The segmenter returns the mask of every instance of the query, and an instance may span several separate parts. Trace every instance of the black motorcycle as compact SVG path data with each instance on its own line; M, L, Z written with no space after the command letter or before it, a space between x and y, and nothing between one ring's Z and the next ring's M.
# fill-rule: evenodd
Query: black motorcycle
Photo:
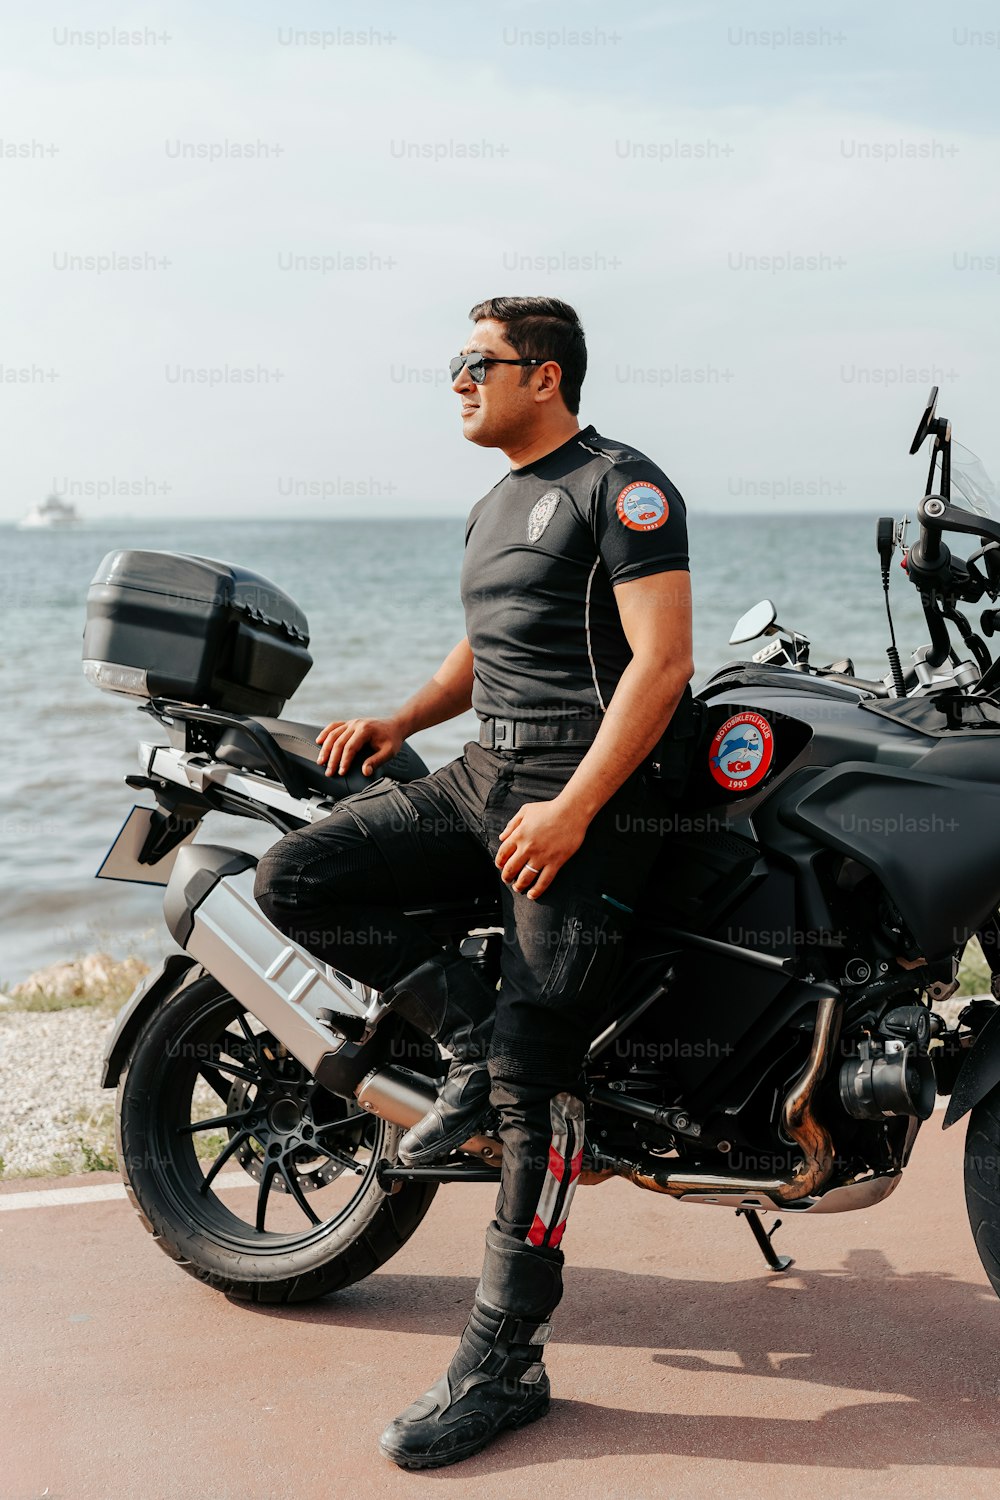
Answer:
M950 424L936 415L935 387L910 451L932 440L930 472L916 540L905 547L905 523L879 520L877 538L887 610L890 560L899 546L931 635L904 669L893 641L885 680L862 680L849 660L813 667L806 636L782 629L768 600L744 616L730 644L765 635L762 649L717 671L695 694L699 721L673 785L652 808L664 839L603 1030L588 1052L584 1184L617 1177L684 1202L725 1206L745 1216L770 1266L785 1268L758 1216L868 1208L894 1191L937 1095L950 1095L944 1127L969 1114L965 1185L975 1245L1000 1294L1000 1018L996 998L970 1001L952 1027L933 1006L954 994L962 951L976 937L1000 991L1000 669L985 643L1000 621L1000 512L989 503L983 471L953 464ZM487 1129L438 1166L405 1168L396 1160L400 1134L427 1110L447 1063L437 1048L381 1005L377 994L286 940L253 902L254 855L194 838L209 810L265 820L282 834L328 815L336 802L370 785L355 764L345 778L327 777L315 758L318 727L278 717L311 664L306 617L281 589L250 571L197 556L126 549L106 556L89 591L83 668L96 687L136 697L165 733L139 747L140 774L125 779L154 805L133 807L99 872L103 877L164 884L164 920L179 949L141 983L118 1017L105 1057L103 1084L117 1088L118 1151L125 1184L146 1226L183 1269L231 1294L266 1302L307 1300L363 1278L388 1260L418 1227L440 1184L497 1179L500 1145ZM409 912L495 980L502 946L498 897ZM407 745L381 771L403 783L427 771ZM944 535L968 536L975 549L963 561L946 546ZM958 607L984 602L978 634Z

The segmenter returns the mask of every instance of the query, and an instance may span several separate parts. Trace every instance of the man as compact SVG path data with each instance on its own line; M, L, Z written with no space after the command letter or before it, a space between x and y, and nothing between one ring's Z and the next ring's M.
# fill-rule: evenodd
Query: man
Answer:
M365 775L395 755L406 736L474 708L482 721L479 741L438 772L402 786L384 781L348 799L329 819L287 836L270 850L259 866L255 893L269 917L289 935L308 934L318 956L382 990L382 999L446 1047L454 1058L436 1107L402 1139L399 1158L409 1164L432 1162L469 1138L492 1103L502 1143L501 1185L471 1317L447 1373L382 1434L381 1450L404 1468L450 1464L484 1447L502 1428L522 1426L547 1410L550 1388L540 1355L562 1290L562 1236L583 1148L582 1062L606 1008L630 917L660 843L650 811L650 762L678 705L690 707L691 623L685 507L668 478L644 456L579 425L577 417L587 358L583 331L573 308L553 298L495 298L471 309L472 333L450 367L467 439L505 452L511 469L469 514L461 587L468 632L429 682L390 718L332 721L318 737L327 772L346 770L365 745ZM434 941L405 909L495 889L500 872L504 931L500 989L489 989L469 962ZM393 939L339 947L336 935L361 929ZM317 949L317 930L326 924L330 941Z

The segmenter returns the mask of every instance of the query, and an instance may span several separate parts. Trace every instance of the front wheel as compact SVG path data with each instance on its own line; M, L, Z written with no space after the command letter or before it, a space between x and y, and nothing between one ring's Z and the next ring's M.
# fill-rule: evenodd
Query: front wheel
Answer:
M965 1154L965 1190L967 1207L976 1248L994 1290L1000 1295L1000 1086L996 1086L972 1111L968 1126Z
M160 1247L188 1273L233 1296L269 1303L308 1301L362 1279L390 1259L421 1223L436 1192L436 1184L405 1184L389 1196L378 1185L375 1168L382 1157L394 1158L402 1130L365 1112L354 1103L326 1091L240 1003L208 975L181 988L162 1005L139 1034L120 1081L117 1102L118 1155L129 1196Z

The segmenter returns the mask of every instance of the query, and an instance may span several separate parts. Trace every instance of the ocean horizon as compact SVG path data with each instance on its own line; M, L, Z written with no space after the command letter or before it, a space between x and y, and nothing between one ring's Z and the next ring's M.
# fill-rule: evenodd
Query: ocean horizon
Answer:
M7 730L0 817L4 856L0 885L0 987L15 982L37 967L101 948L154 958L172 947L162 927L159 890L94 880L94 873L133 803L145 800L124 786L123 777L137 770L136 743L159 728L126 699L95 690L81 675L81 643L87 586L106 552L133 545L199 553L254 568L291 594L309 618L314 666L284 710L285 717L321 725L336 717L389 712L427 680L465 630L458 585L464 538L464 515L405 517L388 526L348 517L260 519L116 516L49 533L6 527L2 579L5 625L0 671ZM728 647L734 622L758 599L772 598L781 622L811 635L818 664L851 654L860 675L884 676L888 635L875 539L875 513L805 511L768 516L722 516L699 511L689 518L694 605L695 685L726 661L747 656L762 643ZM432 770L454 757L476 732L472 713L416 735L413 744ZM917 595L896 565L892 571L893 614L903 659L927 637ZM203 835L218 841L273 839L269 829L211 814Z

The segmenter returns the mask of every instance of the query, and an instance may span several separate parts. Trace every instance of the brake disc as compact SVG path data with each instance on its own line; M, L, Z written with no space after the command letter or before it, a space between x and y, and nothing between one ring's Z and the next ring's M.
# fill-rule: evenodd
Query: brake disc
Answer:
M304 1091L298 1085L269 1104L268 1115L273 1117L278 1112L278 1129L271 1123L263 1123L235 1154L235 1159L254 1181L260 1183L267 1147L272 1140L286 1138L295 1128L294 1110L298 1116L298 1122L312 1123L312 1112L308 1102L297 1097ZM288 1160L289 1169L294 1172L298 1184L305 1193L314 1192L332 1183L347 1169L346 1165L331 1160L305 1142ZM245 1079L235 1079L227 1100L227 1113L242 1112L249 1090L255 1086ZM283 1193L291 1192L282 1174L278 1172L273 1179L271 1187ZM337 1143L348 1155L352 1143L341 1140ZM359 1126L366 1125L368 1116L358 1111ZM230 1138L237 1133L239 1127L233 1124L228 1127ZM283 1105L286 1111L286 1120L281 1121L280 1112ZM288 1129L279 1128L287 1122Z

